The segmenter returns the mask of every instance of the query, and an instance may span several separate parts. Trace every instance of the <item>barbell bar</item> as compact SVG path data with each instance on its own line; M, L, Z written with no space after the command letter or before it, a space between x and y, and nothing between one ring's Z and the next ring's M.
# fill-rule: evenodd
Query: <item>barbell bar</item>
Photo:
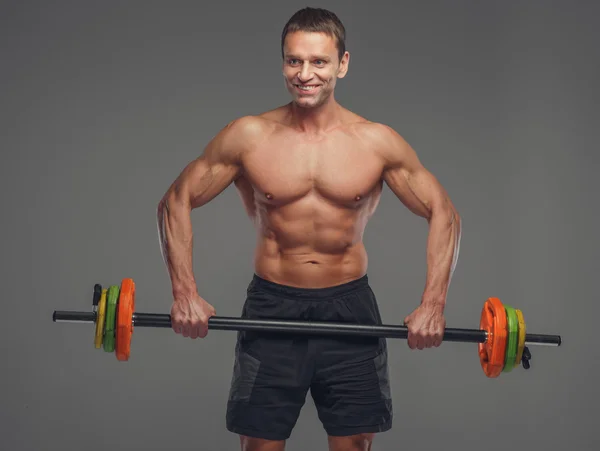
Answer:
M479 329L453 328L445 328L443 341L454 342L477 343L481 366L488 377L498 377L501 372L507 372L521 363L525 368L529 368L530 353L526 346L537 345L559 347L562 343L561 335L535 334L518 330L513 326L508 326L506 308L498 298L487 298L482 311ZM98 283L94 286L93 308L92 312L54 310L52 318L55 323L91 323L104 329L104 333L115 333L115 350L118 360L125 361L129 359L133 327L172 328L171 315L164 314L135 312L135 284L133 279L125 278L119 286L111 286L110 290L114 293L112 306L106 303L108 289L104 291ZM208 330L268 332L272 333L340 336L359 336L404 339L408 338L408 327L404 325L372 325L332 322L268 319L260 319L213 316L208 321ZM517 355L517 340L522 361L508 362L506 358L509 340L515 348L513 354ZM103 313L107 308L114 308L114 325L97 324L100 318L111 316ZM522 338L511 340L507 339L511 333ZM524 329L525 325L524 320L519 322L519 327Z
M302 333L312 335L353 336L366 336L386 338L406 339L408 335L408 327L401 325L368 325L347 323L285 320L264 320L217 316L212 316L208 322L208 330L269 332L282 333ZM443 341L453 342L486 343L488 331L477 329L445 328ZM161 328L171 328L171 316L167 314L146 313L136 312L132 314L132 324L136 327ZM98 314L94 312L68 311L53 311L53 321L59 323L95 323ZM536 345L561 346L561 335L532 334L526 333L525 345Z

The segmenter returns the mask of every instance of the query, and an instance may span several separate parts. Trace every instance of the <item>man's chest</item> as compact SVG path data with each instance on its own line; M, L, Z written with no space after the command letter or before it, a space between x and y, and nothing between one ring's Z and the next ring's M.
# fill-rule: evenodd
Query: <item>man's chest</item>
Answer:
M315 192L325 198L342 203L353 203L365 198L378 186L381 179L383 165L381 159L374 150L350 141L298 143L281 140L275 140L253 151L244 157L244 170L246 179L254 188L255 192L266 200L285 202L304 196L311 192Z

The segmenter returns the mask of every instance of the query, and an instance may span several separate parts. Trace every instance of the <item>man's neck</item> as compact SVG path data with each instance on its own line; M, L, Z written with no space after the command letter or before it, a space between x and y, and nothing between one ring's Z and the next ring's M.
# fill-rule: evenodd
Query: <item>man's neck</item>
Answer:
M303 108L298 106L293 102L289 104L290 125L302 131L311 134L321 134L340 124L341 120L340 116L341 108L339 104L331 97L321 106L313 108Z

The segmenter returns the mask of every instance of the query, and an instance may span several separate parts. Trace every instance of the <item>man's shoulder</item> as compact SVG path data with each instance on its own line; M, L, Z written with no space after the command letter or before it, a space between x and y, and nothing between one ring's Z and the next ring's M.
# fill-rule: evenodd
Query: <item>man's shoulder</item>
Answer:
M362 139L379 144L382 142L393 140L399 138L400 136L396 130L390 126L384 123L362 118L352 123L352 131L358 135Z
M244 115L231 120L218 134L217 140L222 143L221 148L232 152L239 157L247 152L257 148L265 139L273 133L275 127L272 121L267 120L259 115Z
M243 139L263 139L274 132L283 125L280 120L281 112L277 109L267 111L255 114L251 114L238 117L229 122L225 128L228 133L238 136Z
M370 150L381 158L387 164L395 162L399 162L403 160L407 152L411 149L409 144L399 132L390 125L380 122L366 120L357 122L353 125L353 132L357 139L365 145Z
M389 125L381 122L377 122L366 119L353 123L352 128L353 133L362 141L367 144L371 145L378 149L384 149L401 145L405 142L403 138L396 129Z
M267 120L259 115L244 115L234 119L227 124L225 128L228 132L238 135L242 135L245 137L249 137L253 135L258 135L262 134L270 128L272 128L272 124Z

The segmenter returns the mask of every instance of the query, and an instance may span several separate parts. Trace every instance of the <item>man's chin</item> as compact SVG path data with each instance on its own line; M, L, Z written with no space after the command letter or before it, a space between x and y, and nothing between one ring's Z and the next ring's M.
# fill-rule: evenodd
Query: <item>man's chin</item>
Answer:
M318 107L322 103L316 98L312 98L296 97L294 100L295 105L299 107L300 108L309 109Z

